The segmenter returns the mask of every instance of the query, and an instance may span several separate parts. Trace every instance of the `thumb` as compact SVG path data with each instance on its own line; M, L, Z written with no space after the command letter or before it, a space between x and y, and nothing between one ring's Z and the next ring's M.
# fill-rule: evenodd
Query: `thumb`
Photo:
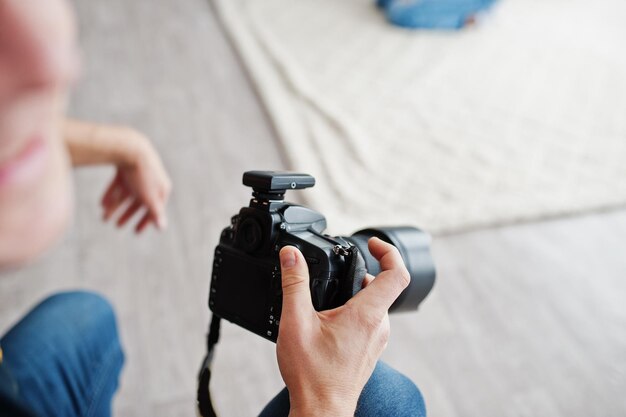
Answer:
M280 254L283 300L283 304L281 317L292 317L298 321L309 315L313 309L309 285L309 278L308 267L304 258L297 248L290 246L286 246L281 249Z

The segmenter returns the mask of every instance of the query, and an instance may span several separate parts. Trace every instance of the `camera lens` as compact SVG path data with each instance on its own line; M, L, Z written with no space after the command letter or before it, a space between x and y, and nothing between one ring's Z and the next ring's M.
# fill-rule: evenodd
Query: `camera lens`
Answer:
M379 228L370 228L361 230L346 238L356 246L364 257L369 274L376 276L381 270L379 262L370 254L367 243L371 237L377 237L393 245L398 249L411 277L411 281L409 285L401 294L390 308L390 312L395 312L416 310L433 287L436 275L433 260L430 253L430 235L414 227L383 227Z

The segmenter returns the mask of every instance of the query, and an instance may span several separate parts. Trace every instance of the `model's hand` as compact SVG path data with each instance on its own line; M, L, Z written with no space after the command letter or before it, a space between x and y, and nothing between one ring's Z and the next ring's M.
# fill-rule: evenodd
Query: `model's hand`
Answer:
M121 213L117 219L117 226L122 227L137 213L142 213L134 228L139 233L152 223L162 230L167 224L165 208L171 189L171 182L157 153L147 138L139 132L129 127L97 124L68 119L63 122L62 132L73 166L85 166L111 164L116 167L116 173L102 199L105 221Z
M359 395L370 376L380 355L386 346L389 334L388 309L409 283L410 277L399 253L395 247L377 238L369 239L369 251L381 264L382 272L374 279L368 278L366 287L341 307L317 313L312 306L307 265L301 253L294 247L284 247L280 252L283 295L283 305L277 347L278 364L283 378L289 391L291 408L290 416L342 417L353 416Z
M158 155L148 140L136 131L128 130L126 139L119 142L125 144L125 156L117 166L115 175L104 194L101 202L104 212L103 216L106 221L120 214L116 221L117 227L122 227L137 213L141 213L135 225L135 231L140 234L151 222L160 229L164 229L167 224L167 220L165 207L171 190L171 182Z

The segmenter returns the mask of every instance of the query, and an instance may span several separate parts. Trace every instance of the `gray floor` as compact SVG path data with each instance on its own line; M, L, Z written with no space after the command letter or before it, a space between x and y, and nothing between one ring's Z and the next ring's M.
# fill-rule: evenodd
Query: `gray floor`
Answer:
M85 119L132 124L148 134L159 149L176 185L169 210L170 230L136 237L129 231L121 232L101 223L97 202L112 171L105 168L79 171L76 176L77 214L74 226L60 246L36 264L0 278L0 329L5 329L36 301L56 289L82 287L95 289L107 295L116 306L128 359L115 407L117 416L192 416L196 369L203 352L203 336L208 318L206 302L212 250L221 229L240 206L247 203L248 191L239 185L242 171L255 168L286 168L263 111L240 64L224 36L206 0L146 0L77 1L86 72L74 95L71 114ZM419 313L392 318L392 337L385 359L408 374L422 388L432 417L564 416L609 417L626 416L626 298L626 247L621 238L626 234L626 212L613 212L436 238L434 250L440 273L436 289ZM216 360L214 396L222 416L254 416L281 386L272 344L231 325L225 325Z

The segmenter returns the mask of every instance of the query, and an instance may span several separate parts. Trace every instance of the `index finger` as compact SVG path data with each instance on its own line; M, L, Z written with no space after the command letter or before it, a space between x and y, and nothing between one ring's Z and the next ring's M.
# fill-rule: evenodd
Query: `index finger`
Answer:
M353 297L349 302L356 305L361 308L384 315L401 293L410 284L410 276L398 251L394 246L377 238L371 238L367 244L371 253L380 263L382 271L375 279Z

